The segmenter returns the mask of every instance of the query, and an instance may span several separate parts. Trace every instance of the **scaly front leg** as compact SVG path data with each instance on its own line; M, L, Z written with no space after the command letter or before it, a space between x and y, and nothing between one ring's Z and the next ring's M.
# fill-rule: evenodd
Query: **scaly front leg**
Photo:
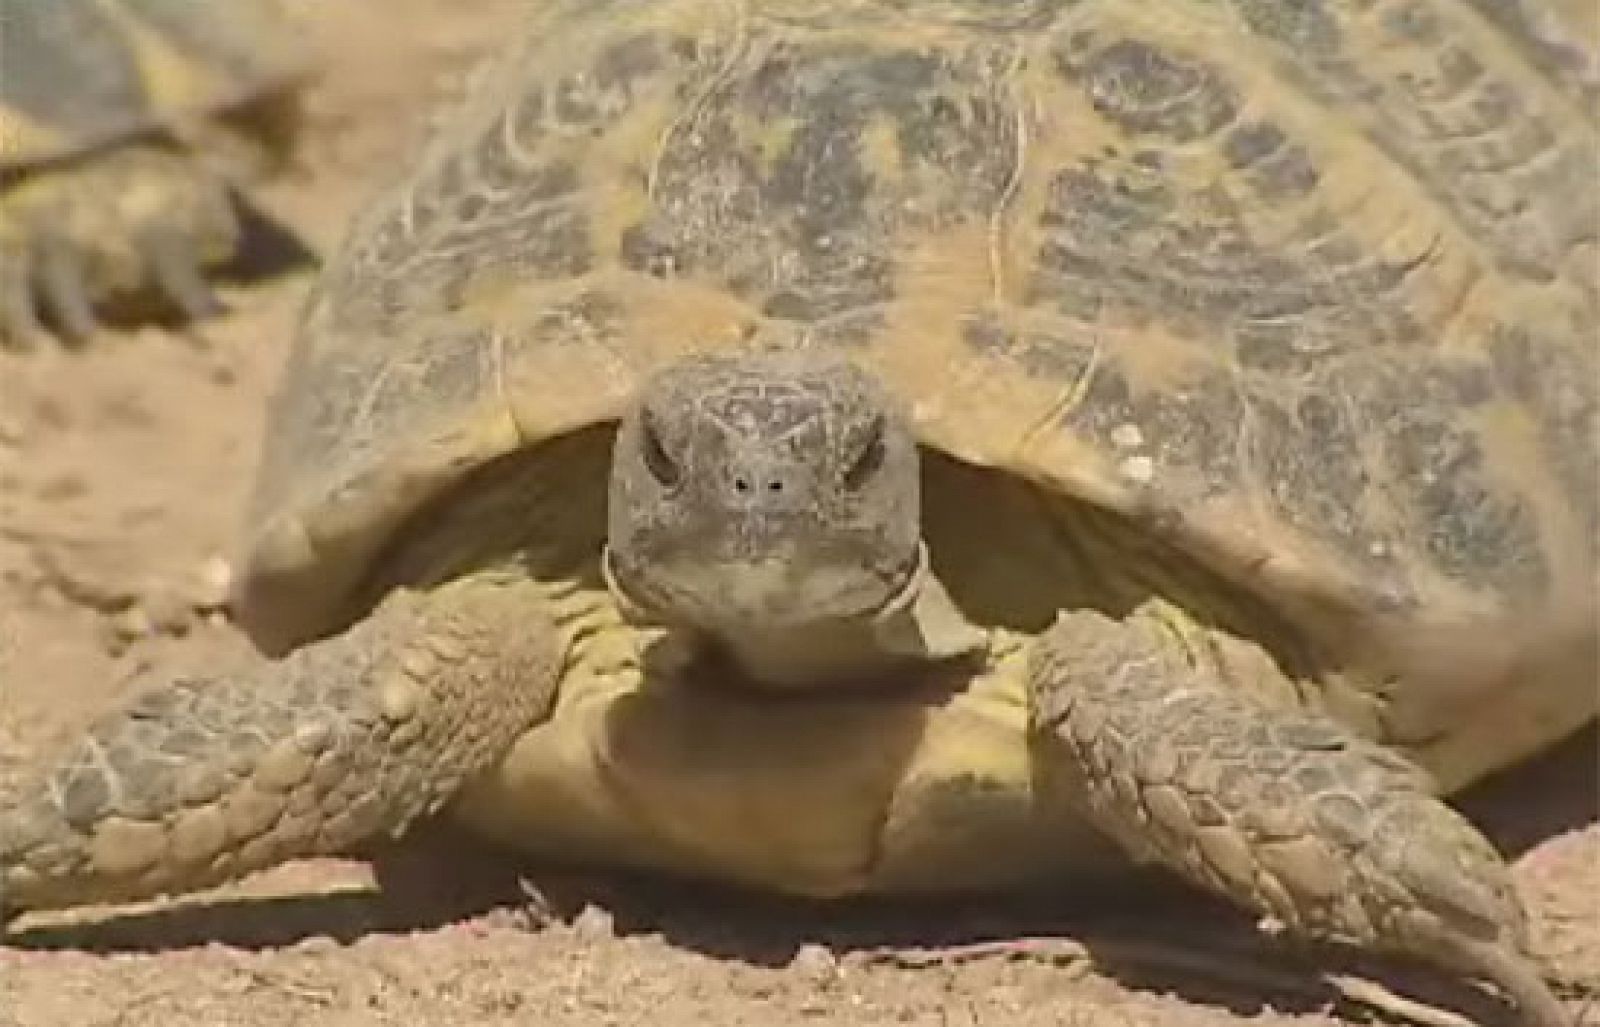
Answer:
M1064 614L1040 642L1032 668L1033 725L1043 757L1068 772L1088 817L1141 861L1164 864L1188 879L1304 936L1411 955L1448 969L1483 976L1510 993L1530 1025L1554 1027L1569 1020L1524 952L1524 918L1502 859L1472 825L1431 794L1428 775L1403 757L1316 715L1271 709L1187 661L1157 613L1147 606L1122 623L1089 611Z
M100 901L124 901L209 886L296 857L344 850L381 831L400 833L414 818L439 808L466 778L498 759L551 706L564 651L540 586L521 578L482 576L448 584L428 593L398 592L346 634L306 646L284 659L217 680L179 680L142 694L91 729L56 767L0 810L0 915Z

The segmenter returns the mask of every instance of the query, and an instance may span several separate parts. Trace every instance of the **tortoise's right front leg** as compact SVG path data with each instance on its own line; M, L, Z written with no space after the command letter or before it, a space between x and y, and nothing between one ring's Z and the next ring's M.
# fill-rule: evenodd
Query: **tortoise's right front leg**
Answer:
M1188 658L1155 603L1118 622L1089 610L1064 614L1042 639L1034 655L1034 723L1049 764L1066 772L1069 800L1137 859L1161 865L1302 937L1406 955L1495 982L1518 1005L1527 1027L1567 1027L1571 1022L1526 947L1525 917L1505 863L1475 827L1435 796L1426 772L1399 755L1313 713L1273 709Z
M428 593L398 592L352 630L229 678L174 681L142 695L92 728L54 769L9 799L0 813L0 919L24 910L136 899L209 886L298 856L333 853L383 831L398 834L418 816L436 810L471 775L494 762L551 707L564 651L539 586L523 579L479 577L448 584Z

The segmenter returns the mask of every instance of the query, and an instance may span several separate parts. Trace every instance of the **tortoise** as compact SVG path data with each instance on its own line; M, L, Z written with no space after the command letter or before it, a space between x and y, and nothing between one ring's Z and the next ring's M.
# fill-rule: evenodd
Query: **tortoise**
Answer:
M1584 106L1581 22L1486 21L1474 5L1439 2L1375 14L1358 5L1234 3L575 0L542 5L397 183L372 200L308 296L267 433L232 610L262 654L243 668L159 681L93 728L0 813L0 881L10 913L196 889L302 855L340 851L438 812L526 853L714 878L808 897L1119 885L1139 863L1164 867L1297 935L1415 956L1498 985L1534 1024L1564 1016L1524 942L1523 915L1498 852L1446 798L1553 745L1596 716L1596 364L1590 166L1598 128Z
M284 158L293 139L295 88L311 69L307 54L274 0L219 4L187 0L0 0L0 204L0 345L30 348L50 329L67 342L79 345L98 331L97 309L143 315L162 307L187 319L202 320L220 310L203 270L227 262L239 245L241 230L231 191Z

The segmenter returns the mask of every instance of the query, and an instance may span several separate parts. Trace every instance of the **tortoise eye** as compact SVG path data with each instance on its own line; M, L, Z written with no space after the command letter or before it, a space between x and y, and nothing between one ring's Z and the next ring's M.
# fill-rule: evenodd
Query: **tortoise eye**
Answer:
M668 454L659 434L650 417L647 415L641 419L641 445L643 460L647 468L658 484L665 488L672 488L680 483L682 476L681 468Z
M866 436L866 441L845 473L843 480L845 487L853 492L863 487L871 477L883 464L886 456L885 425L883 417L878 417L872 424Z

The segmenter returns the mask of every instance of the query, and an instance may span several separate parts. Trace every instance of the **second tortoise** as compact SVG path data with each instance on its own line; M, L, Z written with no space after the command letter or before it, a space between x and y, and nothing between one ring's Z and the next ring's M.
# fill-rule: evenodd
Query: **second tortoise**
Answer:
M311 71L312 59L276 0L0 0L0 347L31 348L51 334L78 345L95 335L102 314L172 314L198 321L218 312L206 276L235 256L242 235L234 194L284 158L294 138L296 92Z

